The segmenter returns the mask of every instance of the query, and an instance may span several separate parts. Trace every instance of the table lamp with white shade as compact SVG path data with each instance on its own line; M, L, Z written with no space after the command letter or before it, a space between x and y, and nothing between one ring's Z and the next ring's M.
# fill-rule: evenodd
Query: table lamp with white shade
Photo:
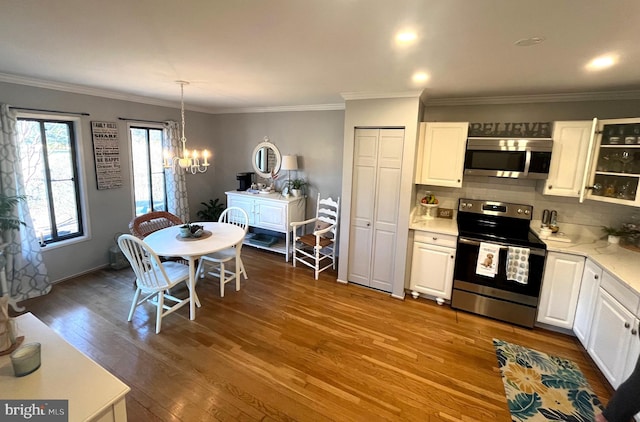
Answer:
M288 170L287 189L287 194L289 193L290 171L298 169L298 164L297 155L283 155L281 165L281 170Z

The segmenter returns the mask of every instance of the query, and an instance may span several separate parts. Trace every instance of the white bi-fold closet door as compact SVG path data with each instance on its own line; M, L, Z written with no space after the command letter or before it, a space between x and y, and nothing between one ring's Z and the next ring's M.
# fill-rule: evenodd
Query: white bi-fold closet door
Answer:
M348 281L388 292L392 291L397 234L404 137L404 129L368 129L361 128L355 130L352 197L349 245Z

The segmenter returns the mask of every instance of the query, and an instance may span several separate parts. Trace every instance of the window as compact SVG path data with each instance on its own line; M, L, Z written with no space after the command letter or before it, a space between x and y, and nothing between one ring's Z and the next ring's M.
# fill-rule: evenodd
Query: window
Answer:
M129 126L133 167L133 186L135 209L135 215L138 216L153 211L167 211L167 200L163 162L163 129L151 126L144 127L140 126Z
M78 171L77 146L75 123L76 119L19 117L17 122L18 142L18 152L24 178L26 199L33 222L35 232L46 244L58 242L84 235Z

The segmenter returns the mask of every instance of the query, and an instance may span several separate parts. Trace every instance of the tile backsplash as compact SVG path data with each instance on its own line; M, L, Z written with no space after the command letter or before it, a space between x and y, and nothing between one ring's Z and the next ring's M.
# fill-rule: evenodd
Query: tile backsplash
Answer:
M452 188L424 185L416 185L416 202L417 204L428 190L437 196L441 207L457 209L459 198L481 199L533 205L534 209L533 220L540 220L544 209L555 209L558 214L558 224L565 223L589 226L618 226L630 220L633 215L640 216L640 208L588 200L581 204L577 198L570 198L542 195L542 181L523 179L504 179L485 177L466 177L461 188Z

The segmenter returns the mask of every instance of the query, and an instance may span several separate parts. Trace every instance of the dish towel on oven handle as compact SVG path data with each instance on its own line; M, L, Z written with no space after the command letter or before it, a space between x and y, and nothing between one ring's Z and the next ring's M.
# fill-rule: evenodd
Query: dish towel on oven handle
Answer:
M529 260L530 250L527 248L509 246L508 249L506 267L506 271L507 279L522 284L528 284L529 266Z
M481 242L479 247L478 258L476 266L476 274L488 277L494 278L497 272L499 261L499 256L500 246L495 244Z

